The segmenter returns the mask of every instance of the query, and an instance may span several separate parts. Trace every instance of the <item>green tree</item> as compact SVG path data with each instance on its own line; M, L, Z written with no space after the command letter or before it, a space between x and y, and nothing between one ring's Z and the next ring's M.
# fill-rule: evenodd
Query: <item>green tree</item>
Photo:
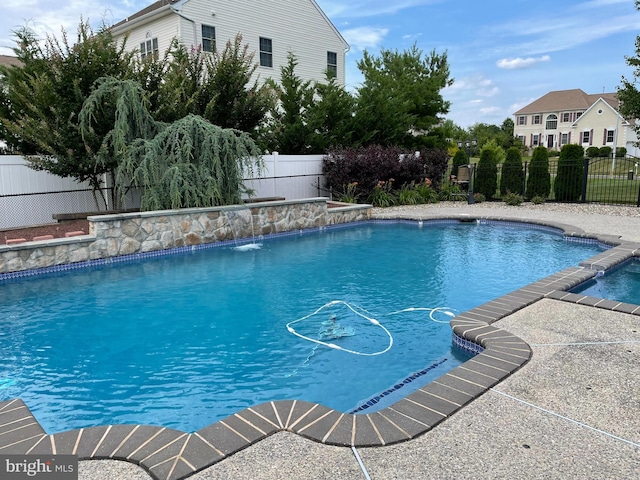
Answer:
M242 36L238 33L233 42L228 41L224 49L220 54L216 53L209 57L211 61L207 63L208 69L206 78L208 89L212 94L210 99L201 115L215 125L225 128L231 128L254 134L257 128L264 120L267 113L274 103L273 93L267 84L259 85L256 79L251 83L251 78L258 66L254 61L254 53L249 51L249 44L242 45Z
M501 196L511 193L522 195L524 186L524 174L521 154L519 148L515 147L510 147L506 153L506 158L501 170L500 189Z
M206 69L207 57L200 51L194 48L188 49L175 38L163 58L158 60L151 55L140 61L142 70L152 70L153 74L160 75L160 80L154 77L150 84L157 89L151 91L155 97L151 104L155 109L151 112L156 120L168 123L173 122L190 114L201 114L214 93L202 82L206 82Z
M626 64L634 68L632 79L621 78L622 86L618 87L617 95L619 102L619 107L620 114L626 118L633 119L640 118L640 92L637 87L638 80L640 79L640 36L636 36L635 47L635 56L631 57L625 57ZM640 124L632 122L633 128L640 139ZM640 10L640 0L635 0L635 5L636 9Z
M474 188L474 192L483 194L488 200L495 196L498 186L497 177L497 165L500 159L497 144L490 142L482 148L476 171L476 179Z
M464 150L462 149L457 149L452 161L452 165L451 176L458 176L458 168L462 165L467 165L469 161Z
M276 93L278 103L274 105L270 113L271 119L267 124L263 133L263 143L268 150L277 151L283 154L302 154L309 153L311 149L310 141L311 131L307 118L309 109L313 101L313 88L310 81L305 81L296 73L297 59L293 53L289 52L287 64L281 67L281 85L270 79L269 83Z
M151 86L151 105L155 108L154 115L159 121L172 122L191 114L199 115L222 128L233 128L256 135L257 128L265 119L266 114L273 105L273 93L268 85L259 85L255 79L252 83L251 78L257 67L248 45L242 46L242 36L237 34L233 41L229 40L222 52L210 54L199 49L192 48L188 50L185 46L174 40L167 55L161 60L150 58L141 62L139 79ZM162 78L158 82L158 73Z
M469 136L465 129L456 124L450 119L446 119L441 123L439 127L444 135L445 139L449 139L449 146L454 145L457 140L461 139L465 139Z
M547 149L542 146L538 146L533 151L532 158L529 166L529 170L527 182L526 193L527 198L531 199L538 196L547 199L551 190L551 183L549 170L548 153Z
M314 99L308 106L307 121L310 134L310 151L314 153L324 153L329 149L334 149L338 147L347 147L352 145L354 125L353 120L353 114L355 99L336 81L335 77L327 76L327 83L316 83Z
M490 124L482 123L476 123L469 128L469 135L477 140L477 143L480 148L483 148L485 144L493 140L496 144L500 145L501 135L501 131L499 126Z
M357 65L364 77L363 83L357 90L357 102L355 115L356 137L361 144L394 145L409 148L425 143L421 136L428 135L432 128L438 124L440 116L448 112L450 103L444 100L441 94L441 90L452 83L446 52L440 56L433 51L426 55L414 45L412 49L401 52L382 49L379 57L375 57L365 51L362 58Z
M502 148L506 150L516 145L516 139L514 136L515 124L512 118L506 118L503 122L500 128L501 132L499 143Z
M554 192L556 201L565 201L574 202L580 199L582 192L582 187L584 167L584 149L581 145L573 144L567 144L562 147L560 153L558 161L557 174L554 183Z
M17 47L13 49L23 66L1 70L0 77L4 77L2 122L5 135L3 139L29 156L30 166L37 170L44 170L62 177L74 177L78 182L87 181L95 188L99 187L104 173L113 173L116 165L114 161L103 161L97 164L95 154L100 148L101 136L108 131L108 124L94 123L94 134L84 141L78 123L78 115L96 80L106 75L124 79L132 74L131 65L132 53L126 53L124 43L119 46L105 27L95 33L85 21L80 22L74 43L69 42L67 34L63 29L61 40L48 36L42 45L31 30L23 28L15 32Z

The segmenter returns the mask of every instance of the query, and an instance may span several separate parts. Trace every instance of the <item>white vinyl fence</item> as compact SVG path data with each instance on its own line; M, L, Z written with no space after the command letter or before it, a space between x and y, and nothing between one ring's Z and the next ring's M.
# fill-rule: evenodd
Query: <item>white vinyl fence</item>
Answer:
M28 167L28 162L20 156L14 155L0 156L0 229L43 224L54 222L52 215L58 213L69 213L99 210L94 199L90 186L86 183L81 184L70 178L62 178L43 171L37 171Z
M254 190L253 197L263 198L276 197L283 197L289 200L325 196L324 187L324 180L322 174L322 161L323 155L281 155L274 151L273 155L263 155L265 169L260 176L256 173L257 178L249 180L245 179L244 185L248 188Z
M80 184L70 178L63 178L44 172L30 169L26 160L16 155L0 156L0 229L55 223L53 215L58 214L103 211L109 209L99 195L97 204L90 186L86 183ZM247 175L244 184L254 191L252 197L262 198L281 197L291 200L322 196L326 196L322 174L322 155L281 155L275 153L263 156L265 167L264 171L253 176ZM139 208L139 199L134 192L126 203L125 208ZM109 191L104 191L104 197L109 199Z

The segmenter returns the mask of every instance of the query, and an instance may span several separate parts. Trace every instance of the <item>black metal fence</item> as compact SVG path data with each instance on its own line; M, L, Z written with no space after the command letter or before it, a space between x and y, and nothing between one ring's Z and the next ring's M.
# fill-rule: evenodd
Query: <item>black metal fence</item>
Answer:
M548 162L549 166L548 170L550 185L549 201L575 202L634 205L640 207L640 174L639 159L630 157L613 159L609 158L584 159L580 164L580 174L577 180L575 175L568 177L559 172L558 159L551 157ZM98 192L87 189L4 195L0 195L0 229L17 228L25 226L55 223L58 215L85 212L106 212L114 208L111 201L112 189L105 188ZM324 179L319 175L295 175L279 178L280 184L274 186L274 193L268 195L292 197L280 193L286 184L301 182L307 190L312 183L313 193L319 196L331 196L331 192L324 189ZM129 210L139 208L140 202L139 192L131 191L126 197L124 203L117 206L118 210ZM511 192L526 196L528 179L531 173L531 163L523 162L524 179L521 191ZM502 166L498 165L498 189L493 197L499 198L500 183L503 175ZM573 192L577 189L579 193L575 196L566 196L567 189ZM474 168L474 185L477 180L478 170ZM563 185L562 182L575 182L579 184ZM264 196L266 192L259 191L260 196ZM276 181L272 177L268 181Z
M109 188L104 188L97 191L91 189L42 192L0 195L0 229L18 228L26 226L48 224L57 222L56 217L66 214L70 214L86 212L106 212L114 209L123 210L140 208L139 193L131 190L125 197L124 202L119 199L119 205L114 206L112 200L113 189Z
M550 189L547 201L634 205L640 207L640 179L638 175L640 171L639 160L635 157L615 158L589 158L559 165L559 159L551 157L548 162L548 174ZM531 172L531 166L530 162L523 162L524 179L521 191L510 192L527 197L527 187ZM498 188L493 198L500 198L500 186L504 174L501 163L498 167ZM474 184L478 179L478 169L474 167Z

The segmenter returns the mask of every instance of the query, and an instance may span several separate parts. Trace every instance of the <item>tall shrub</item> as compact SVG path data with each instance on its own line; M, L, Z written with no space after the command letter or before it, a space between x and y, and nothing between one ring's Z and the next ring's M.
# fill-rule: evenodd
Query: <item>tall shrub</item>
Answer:
M510 192L515 194L522 195L524 186L524 174L520 149L516 147L510 147L506 153L506 159L502 168L500 186L500 194L503 196Z
M567 144L562 147L559 158L556 178L554 184L554 193L557 201L561 201L574 202L579 200L581 196L584 167L584 150L582 146L575 144Z
M445 176L448 165L448 152L442 148L427 148L420 151L420 156L424 161L424 174L431 182L431 186L435 189L439 189L441 186L443 177Z
M535 197L539 197L548 198L551 188L548 157L548 152L546 148L542 146L539 146L534 149L531 161L529 167L529 173L527 181L526 194L527 198L531 199Z
M384 147L376 144L358 148L352 147L331 149L324 157L322 168L326 183L326 187L333 192L343 192L348 185L356 183L356 195L367 195L378 186L380 182L385 182L385 186L396 190L412 183L421 183L426 177L430 180L429 184L434 188L438 188L448 167L448 156L446 150L434 148L421 150L419 154L405 151L397 147Z
M332 149L323 159L323 174L325 178L327 188L335 192L340 192L350 183L357 182L357 194L367 195L377 186L379 182L394 179L394 183L400 186L404 183L413 180L405 178L406 175L411 175L417 171L424 171L424 167L415 165L416 159L413 154L405 153L406 160L404 170L400 169L400 160L404 152L399 147L385 147L378 145L370 145L363 148L348 147Z
M459 166L463 165L468 164L468 160L465 151L462 149L458 149L455 154L452 161L452 165L451 176L458 176L458 170Z
M480 158L477 166L474 190L477 193L483 194L488 200L494 197L497 189L497 157L495 149L488 147L484 147L481 152Z

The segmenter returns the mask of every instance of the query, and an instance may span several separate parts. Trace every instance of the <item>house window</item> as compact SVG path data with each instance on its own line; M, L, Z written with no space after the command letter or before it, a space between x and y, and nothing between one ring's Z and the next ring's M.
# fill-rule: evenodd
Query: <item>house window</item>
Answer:
M202 37L202 50L206 52L216 52L216 44L215 27L207 25L201 25Z
M550 114L552 115L547 116L546 123L546 130L553 130L557 128L557 116L554 114Z
M526 139L524 135L518 135L517 138L521 145L526 145Z
M337 53L328 51L327 54L327 74L332 77L337 77Z
M532 137L532 146L534 146L534 147L539 145L539 142L540 138L539 134L533 134Z
M590 141L590 133L589 131L586 131L582 132L582 143L584 144L588 144Z
M535 115L534 114L532 123L535 124L540 124L542 123L541 119L541 115Z
M583 112L576 112L575 115L575 119L577 120L581 116Z
M517 124L520 125L526 125L526 116L522 115L517 117Z
M562 122L566 123L571 121L571 113L567 112L563 112L565 113L562 113Z
M260 49L260 66L269 67L273 67L273 60L272 39L260 37L259 41Z
M614 142L615 130L607 130L606 141L606 143L612 143Z
M145 41L145 42L140 43L140 54L142 59L144 59L149 56L149 57L153 56L154 58L158 58L158 38L154 38Z
M562 133L560 139L560 144L561 146L565 145L569 143L569 134L567 133Z

